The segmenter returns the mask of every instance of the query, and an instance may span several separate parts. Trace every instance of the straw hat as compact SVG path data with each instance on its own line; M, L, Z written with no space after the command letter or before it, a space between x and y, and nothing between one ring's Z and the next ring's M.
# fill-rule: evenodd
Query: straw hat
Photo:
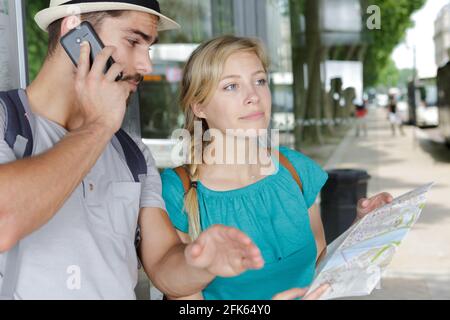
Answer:
M71 1L62 0L51 0L49 8L47 8L37 13L35 17L35 21L41 29L47 32L48 26L55 21L68 16L100 11L119 10L130 10L148 13L159 17L158 31L176 29L180 28L179 24L165 16L161 14L159 4L157 0L141 0L119 1L78 0Z

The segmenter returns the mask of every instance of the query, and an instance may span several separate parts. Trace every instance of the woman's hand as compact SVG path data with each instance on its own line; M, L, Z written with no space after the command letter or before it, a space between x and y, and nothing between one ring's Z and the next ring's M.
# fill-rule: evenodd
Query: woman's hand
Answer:
M203 269L215 276L228 277L234 277L248 270L261 269L264 265L264 261L261 253L258 248L247 235L235 228L228 227L221 225L216 225L202 232L197 240L193 242L186 247L185 254L188 264L194 267Z
M357 208L357 221L363 218L372 211L392 202L394 197L390 194L385 192L383 193L377 194L377 195L368 199L364 198L358 201Z
M306 296L304 295L308 292L309 288L296 288L280 293L273 297L273 300L292 300L301 298L301 300L319 300L325 292L332 287L328 284L324 284L318 288L314 291Z

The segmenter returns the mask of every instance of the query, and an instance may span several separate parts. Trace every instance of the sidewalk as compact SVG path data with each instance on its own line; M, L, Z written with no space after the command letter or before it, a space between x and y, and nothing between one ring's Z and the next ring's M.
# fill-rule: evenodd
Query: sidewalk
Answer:
M381 285L381 290L375 290L371 296L357 299L450 299L450 151L443 146L424 139L426 132L412 127L405 127L405 136L392 137L384 110L374 109L369 114L369 137L355 138L355 131L351 130L326 164L325 169L343 168L365 169L371 176L368 191L369 196L384 191L389 192L395 197L423 184L434 181L436 184L428 195L427 204L418 222L404 240L387 271Z

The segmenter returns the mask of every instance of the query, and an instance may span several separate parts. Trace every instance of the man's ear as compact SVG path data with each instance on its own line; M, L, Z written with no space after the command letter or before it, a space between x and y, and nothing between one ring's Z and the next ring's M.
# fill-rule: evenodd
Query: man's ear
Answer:
M70 16L63 18L61 25L61 29L60 31L61 37L63 36L73 29L74 29L80 25L81 23L80 17L76 15L71 15L73 16Z
M200 104L198 103L196 103L192 105L191 108L196 117L202 119L207 119L207 117L204 111L204 107Z

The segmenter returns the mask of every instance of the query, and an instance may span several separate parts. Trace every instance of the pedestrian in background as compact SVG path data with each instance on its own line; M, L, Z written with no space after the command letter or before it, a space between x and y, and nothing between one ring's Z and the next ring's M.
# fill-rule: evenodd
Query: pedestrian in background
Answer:
M368 137L367 116L368 112L367 107L367 100L362 100L361 103L355 103L356 108L355 112L356 124L356 137L359 137L361 129L364 133L364 136Z
M396 128L398 128L402 136L406 135L405 134L403 128L402 120L398 114L397 105L397 100L395 95L394 94L390 94L389 96L389 100L387 108L388 108L388 118L391 125L392 135L396 137Z

